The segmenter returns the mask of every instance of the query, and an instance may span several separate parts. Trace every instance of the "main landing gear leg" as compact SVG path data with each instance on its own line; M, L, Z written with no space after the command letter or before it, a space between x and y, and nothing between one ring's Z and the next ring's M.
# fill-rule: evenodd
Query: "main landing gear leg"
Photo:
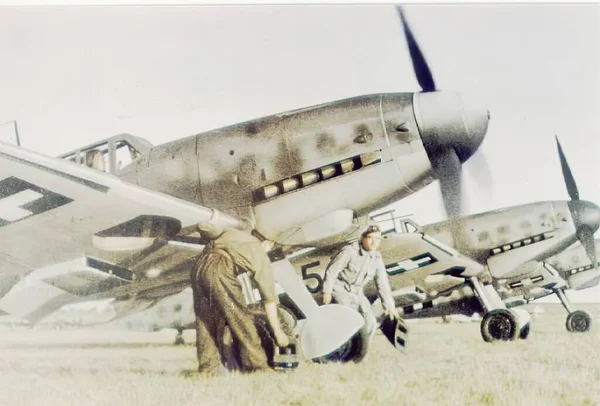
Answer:
M562 289L557 289L556 293L561 302L567 311L568 315L566 319L566 329L570 332L587 332L591 329L592 323L592 319L589 313L581 310L575 310L572 304L566 295L566 292Z

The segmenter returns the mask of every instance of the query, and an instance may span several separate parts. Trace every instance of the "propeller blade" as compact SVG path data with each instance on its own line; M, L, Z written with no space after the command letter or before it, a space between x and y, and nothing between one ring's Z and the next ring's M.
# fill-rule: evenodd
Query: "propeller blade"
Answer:
M461 165L460 160L453 149L449 148L440 153L436 154L433 164L433 169L436 176L440 183L440 188L446 213L449 218L454 218L460 215L461 207Z
M494 193L494 180L490 166L483 151L480 150L474 154L465 165L465 169L474 178L476 182L485 193L486 196L491 197Z
M591 262L592 266L596 269L598 264L597 261L594 234L593 230L588 227L581 227L577 232L577 237L581 243L585 250L587 255Z
M560 143L557 136L555 136L561 165L564 179L567 189L569 195L572 200L579 200L579 196L578 189L576 183L565 156Z
M414 71L418 82L424 92L436 91L435 83L428 65L415 38L414 37L405 17L401 7L397 7L397 11L399 15L403 27L412 61Z

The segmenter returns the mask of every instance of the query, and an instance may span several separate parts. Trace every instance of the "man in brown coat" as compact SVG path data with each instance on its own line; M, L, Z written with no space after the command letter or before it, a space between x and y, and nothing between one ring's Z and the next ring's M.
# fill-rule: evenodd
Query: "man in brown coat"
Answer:
M259 329L260 325L268 324L278 346L285 347L289 345L289 339L281 327L277 312L278 296L275 291L275 279L271 264L264 247L258 239L247 233L233 229L221 229L210 223L200 223L198 227L201 238L208 242L203 250L191 275L196 319L197 351L200 372L217 374L223 371L223 363L227 357L223 339L225 326L229 327L237 352L237 357L242 371L249 372L269 369L267 357ZM254 290L251 286L255 286L259 294L258 298Z

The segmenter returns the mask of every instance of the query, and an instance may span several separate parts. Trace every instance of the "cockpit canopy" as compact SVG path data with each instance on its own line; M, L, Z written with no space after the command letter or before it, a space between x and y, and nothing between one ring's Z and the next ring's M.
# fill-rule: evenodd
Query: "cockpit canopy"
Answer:
M86 145L58 156L61 158L83 165L115 175L123 168L127 166L140 156L146 154L153 145L145 139L128 134L120 134Z
M411 215L406 215L398 217L395 216L395 209L378 213L370 216L370 219L379 225L383 236L404 233L421 232L421 226L408 217Z

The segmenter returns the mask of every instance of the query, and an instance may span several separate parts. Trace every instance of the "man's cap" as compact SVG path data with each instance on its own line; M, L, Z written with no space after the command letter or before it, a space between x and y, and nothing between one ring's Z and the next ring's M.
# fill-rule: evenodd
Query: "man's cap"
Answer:
M380 233L381 231L380 227L377 225L369 225L366 229L362 234L362 237L366 237L368 234L375 233Z
M222 235L225 230L211 222L198 223L197 228L201 238L207 240L213 240L217 238Z

